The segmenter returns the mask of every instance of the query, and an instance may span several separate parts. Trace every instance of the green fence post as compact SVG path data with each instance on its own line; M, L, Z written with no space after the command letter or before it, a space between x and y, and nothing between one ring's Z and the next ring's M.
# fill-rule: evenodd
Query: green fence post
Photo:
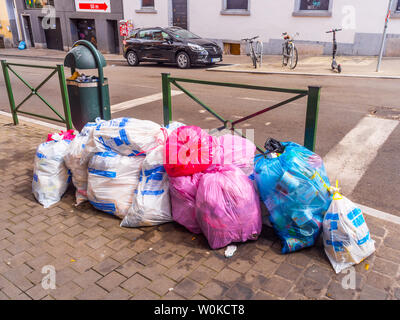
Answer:
M67 130L73 129L71 114L70 106L67 88L66 83L64 70L64 66L58 63L57 68L61 92L61 95L64 109L65 121L66 126Z
M18 125L18 119L16 107L11 85L8 69L7 65L6 60L1 60L1 63L5 82L9 100L11 112L12 114L14 125Z
M162 73L162 83L163 103L163 108L164 126L167 126L172 119L172 114L171 95L171 91L170 78L169 80L170 74L168 73Z
M311 87L310 85L309 89L307 106L306 119L305 129L304 144L305 147L314 152L315 150L316 138L318 119L320 96L321 87Z

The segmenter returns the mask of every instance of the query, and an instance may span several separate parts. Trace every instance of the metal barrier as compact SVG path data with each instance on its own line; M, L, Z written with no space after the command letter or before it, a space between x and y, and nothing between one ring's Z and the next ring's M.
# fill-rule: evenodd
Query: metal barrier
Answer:
M1 60L1 64L9 100L11 112L12 113L14 125L18 125L18 113L24 114L53 121L64 123L67 129L73 129L71 118L71 114L69 101L65 78L64 69L64 65L57 65L56 67L39 65L33 65L13 63L9 63L5 60ZM40 88L53 77L57 73L58 75L64 112L64 117L56 110L43 98L39 92ZM33 87L18 74L11 66L16 66L32 68L46 69L53 70L37 87ZM47 116L19 110L22 105L30 99L30 98L35 95L47 105L59 118L52 118ZM16 106L12 88L10 79L9 70L24 84L31 90L30 94Z
M168 125L172 118L171 91L171 83L173 84L215 117L224 124L217 130L229 129L239 134L244 137L240 132L236 131L235 126L237 124L284 105L306 96L308 96L304 139L304 146L310 150L315 151L316 136L318 117L320 94L321 88L311 86L306 90L291 89L270 87L231 83L207 81L191 79L170 77L170 73L162 73L163 110L164 120L164 125ZM186 89L181 86L178 82L217 86L246 89L267 91L287 93L297 94L295 96L235 121L225 119L208 106ZM257 145L258 150L263 153L265 150Z

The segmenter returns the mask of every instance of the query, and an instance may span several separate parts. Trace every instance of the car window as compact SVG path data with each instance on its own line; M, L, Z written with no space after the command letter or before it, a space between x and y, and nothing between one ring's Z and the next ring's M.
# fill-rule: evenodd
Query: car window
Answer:
M170 30L176 38L191 39L200 39L200 37L184 29L180 29L172 28Z
M154 38L154 33L158 31L159 30L143 30L139 32L139 39L144 40L153 40Z

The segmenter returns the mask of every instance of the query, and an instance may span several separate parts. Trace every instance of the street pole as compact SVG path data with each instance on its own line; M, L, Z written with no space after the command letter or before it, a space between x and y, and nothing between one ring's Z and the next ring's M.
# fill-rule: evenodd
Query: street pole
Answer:
M392 6L393 0L389 0L389 2L387 14L385 21L384 29L382 39L380 52L379 56L378 61L376 72L378 72L380 71L380 67L384 51L386 39L388 24L390 17L391 10Z

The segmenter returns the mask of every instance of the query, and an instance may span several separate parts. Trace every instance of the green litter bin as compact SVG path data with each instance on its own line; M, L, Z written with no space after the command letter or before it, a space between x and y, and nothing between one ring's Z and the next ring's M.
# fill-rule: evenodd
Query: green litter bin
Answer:
M107 66L104 57L90 42L83 40L79 40L74 44L72 48L65 57L64 66L71 68L72 77L66 80L71 110L71 115L73 124L76 130L80 131L89 122L93 122L98 117L105 120L111 120L108 79L104 78L103 67ZM98 69L98 77L84 77L73 78L76 69Z

